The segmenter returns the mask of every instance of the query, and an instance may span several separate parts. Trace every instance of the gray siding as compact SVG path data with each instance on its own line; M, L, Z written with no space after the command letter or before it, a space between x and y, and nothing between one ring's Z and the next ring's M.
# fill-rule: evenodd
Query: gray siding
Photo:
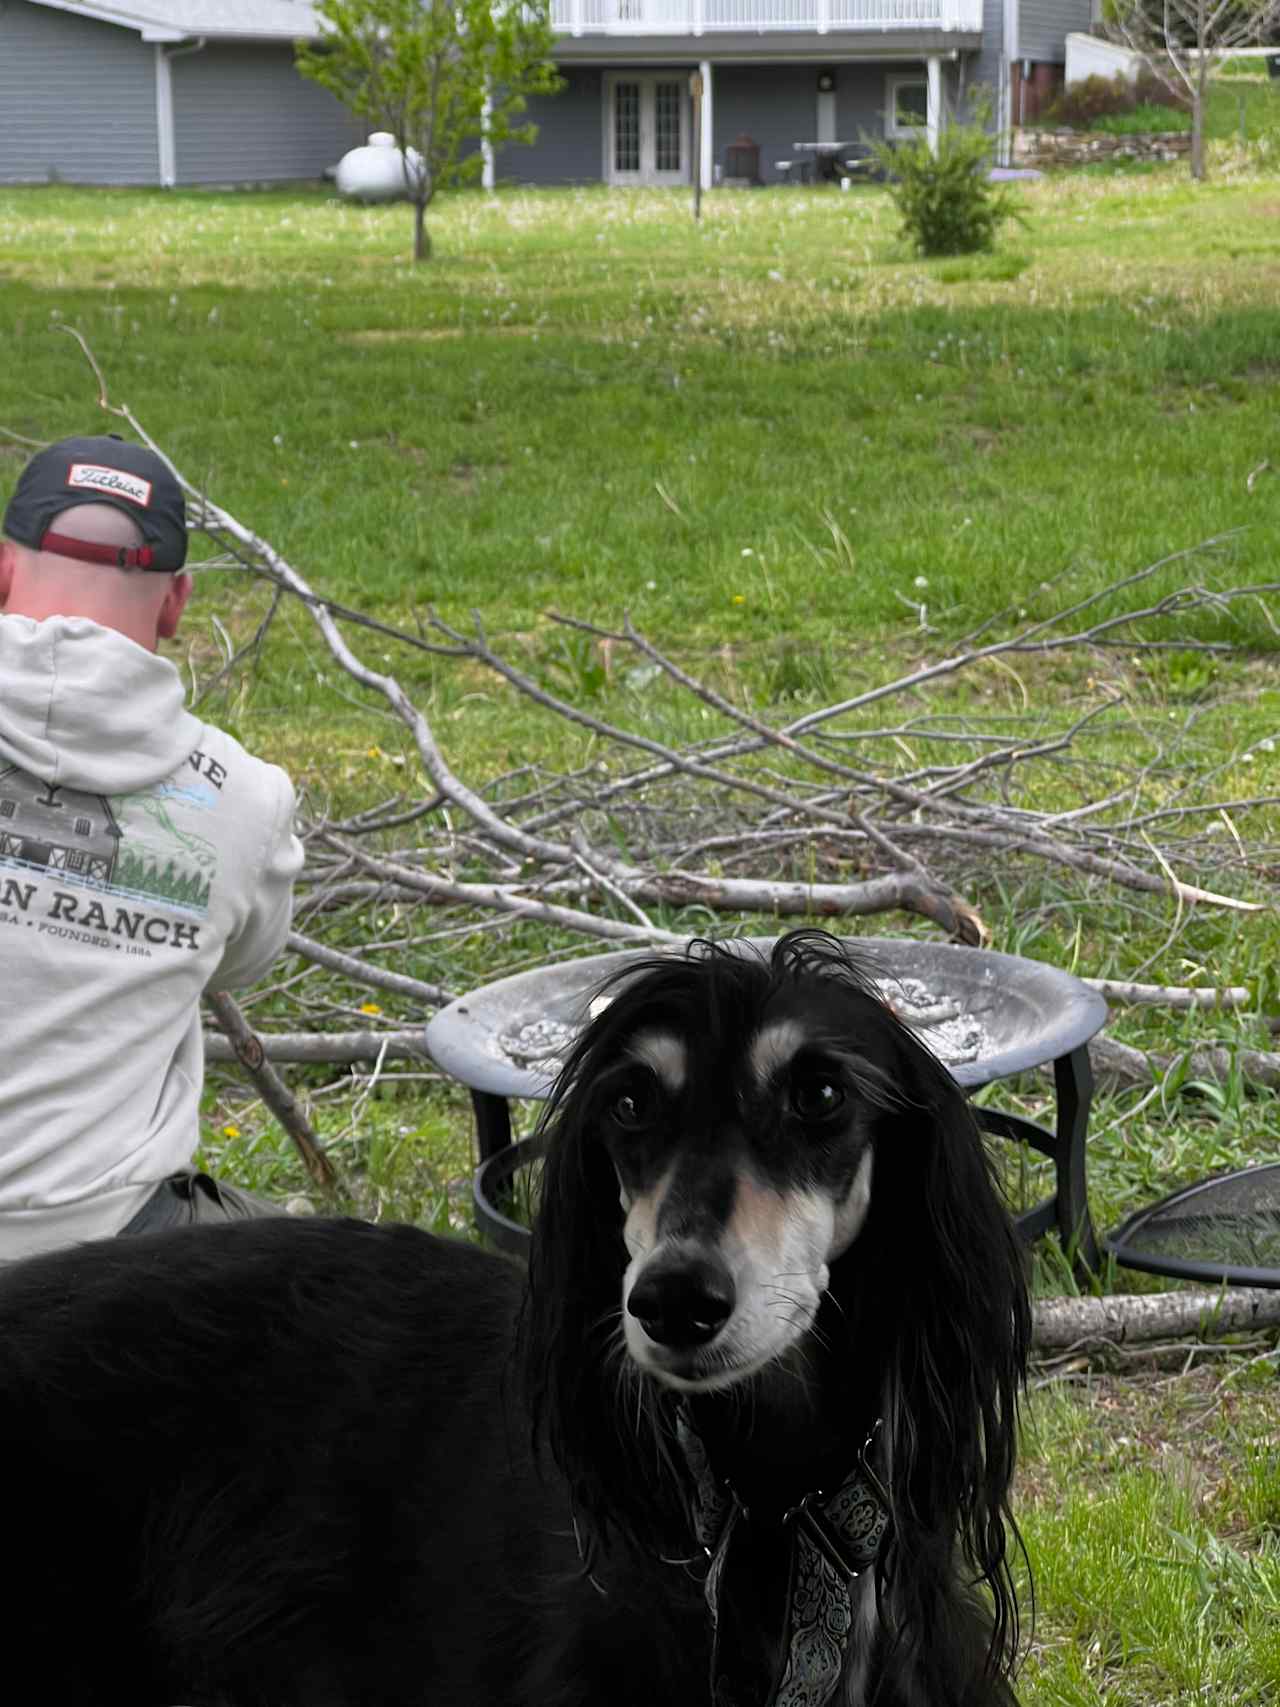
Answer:
M1065 35L1072 31L1087 32L1091 27L1092 9L1091 0L1020 0L1019 44L1018 49L1020 58L1033 61L1061 64L1065 63Z
M983 43L979 54L968 62L966 79L969 89L982 88L989 93L993 111L992 123L996 125L999 116L996 109L1001 82L1001 65L1004 51L1003 36L1005 3L1015 4L1017 0L983 0Z
M713 163L724 169L727 148L744 134L760 145L760 175L767 184L782 180L775 162L794 157L794 141L816 139L818 66L811 64L754 64L713 66Z
M565 84L557 95L532 98L521 121L531 121L538 126L538 140L531 146L511 146L498 152L494 170L499 180L542 186L566 185L601 181L604 174L603 145L603 72L598 68L576 68L562 72Z
M358 122L329 93L296 72L290 44L211 44L199 53L177 56L171 66L175 135L176 177L178 184L236 183L315 179L363 140L368 126Z
M157 184L159 177L153 51L135 32L15 0L0 6L0 183L43 182L55 177L69 182L128 186Z

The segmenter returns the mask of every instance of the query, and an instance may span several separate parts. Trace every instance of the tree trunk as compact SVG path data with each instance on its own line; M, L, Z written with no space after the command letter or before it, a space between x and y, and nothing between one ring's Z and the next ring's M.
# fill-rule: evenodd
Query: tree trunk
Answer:
M1204 118L1208 81L1206 69L1208 63L1203 41L1201 41L1196 66L1196 79L1192 99L1192 144L1190 168L1194 180L1201 181L1205 180L1204 130Z
M425 221L426 202L414 202L414 259L415 263L430 259L432 247L430 236L426 228Z

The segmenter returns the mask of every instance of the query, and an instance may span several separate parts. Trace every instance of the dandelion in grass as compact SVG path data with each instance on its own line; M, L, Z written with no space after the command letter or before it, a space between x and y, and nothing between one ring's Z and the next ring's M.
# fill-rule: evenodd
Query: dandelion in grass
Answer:
M225 1124L222 1128L222 1135L231 1139L238 1139L241 1135L240 1128L233 1124Z
M372 1002L365 1002L360 1005L359 1011L366 1015L373 1016L377 1016L381 1014L382 1010L379 1004Z

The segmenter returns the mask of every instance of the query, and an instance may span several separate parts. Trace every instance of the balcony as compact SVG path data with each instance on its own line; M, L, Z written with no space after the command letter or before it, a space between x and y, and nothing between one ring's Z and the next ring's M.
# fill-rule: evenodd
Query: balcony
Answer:
M783 34L867 33L912 30L982 32L982 0L551 0L551 26L560 34L621 37Z

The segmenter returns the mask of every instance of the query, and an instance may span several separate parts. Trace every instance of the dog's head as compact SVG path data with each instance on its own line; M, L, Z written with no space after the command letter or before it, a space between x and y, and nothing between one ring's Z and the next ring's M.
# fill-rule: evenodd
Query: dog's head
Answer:
M757 953L702 945L685 961L652 963L625 979L585 1039L561 1106L561 1131L566 1107L613 1171L627 1259L620 1291L625 1347L639 1369L676 1389L725 1388L781 1360L811 1330L836 1262L861 1232L875 1188L874 1136L878 1120L911 1094L904 1085L901 1031L830 942L796 935L766 961Z

